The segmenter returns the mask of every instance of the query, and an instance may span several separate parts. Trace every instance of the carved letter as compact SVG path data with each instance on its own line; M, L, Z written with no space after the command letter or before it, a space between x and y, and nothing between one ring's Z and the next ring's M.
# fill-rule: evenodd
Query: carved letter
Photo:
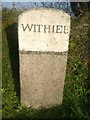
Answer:
M64 26L64 33L67 34L68 33L68 29L67 26Z
M38 27L38 32L41 32L41 27L43 27L43 25L37 25Z
M56 28L56 33L62 33L62 26L61 25L57 25Z
M50 25L44 25L44 32L45 34L47 29L50 34Z
M31 28L28 23L25 27L23 24L21 24L24 32L27 28L30 32L32 30L33 24L31 24Z

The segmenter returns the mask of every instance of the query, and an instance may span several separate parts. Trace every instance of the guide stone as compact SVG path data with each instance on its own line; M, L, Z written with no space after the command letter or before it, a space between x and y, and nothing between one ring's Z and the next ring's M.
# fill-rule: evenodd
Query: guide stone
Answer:
M37 8L39 9L34 9L23 12L19 17L18 22L18 26L19 46L19 50L20 70L20 78L21 98L21 104L30 107L40 108L43 107L50 107L61 104L63 99L63 95L65 76L66 72L67 56L69 40L70 28L70 16L66 13L60 10L58 10L50 8Z

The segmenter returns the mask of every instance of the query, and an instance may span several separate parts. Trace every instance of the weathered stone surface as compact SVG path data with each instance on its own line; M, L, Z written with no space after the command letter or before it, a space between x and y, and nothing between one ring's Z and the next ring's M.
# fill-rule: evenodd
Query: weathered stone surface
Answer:
M19 16L19 49L25 51L51 51L60 52L67 51L68 49L68 44L70 29L70 16L67 14L65 12L53 9L32 9L34 10L30 10L26 12L25 12ZM39 27L40 25L40 29Z
M70 28L70 19L69 15L64 12L57 10L53 9L49 9L43 8L45 9L38 8L40 9L36 9L30 10L25 12L19 16L18 32L19 34L19 48L20 68L20 73L21 93L21 101L22 105L31 106L36 108L43 107L50 107L56 105L61 104L63 99L63 92L65 76L66 72L67 56Z

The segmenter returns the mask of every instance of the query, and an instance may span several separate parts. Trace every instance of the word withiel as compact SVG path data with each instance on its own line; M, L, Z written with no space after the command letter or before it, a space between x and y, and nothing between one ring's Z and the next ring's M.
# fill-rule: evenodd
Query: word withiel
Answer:
M39 32L48 33L61 33L68 34L68 27L67 26L59 25L49 25L35 24L30 24L32 25L28 24L24 25L25 24L21 24L22 28L25 33L26 31L33 32L37 32L41 33Z

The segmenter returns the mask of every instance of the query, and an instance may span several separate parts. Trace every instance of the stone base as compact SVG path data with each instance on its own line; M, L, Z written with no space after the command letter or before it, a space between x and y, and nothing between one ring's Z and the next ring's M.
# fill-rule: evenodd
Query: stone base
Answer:
M56 105L60 105L62 103L63 95L64 82L65 78L66 69L67 57L67 53L52 53L54 52L49 53L33 52L20 52L20 75L21 93L21 104L26 106L31 107L39 108L46 107L46 108L51 107Z

